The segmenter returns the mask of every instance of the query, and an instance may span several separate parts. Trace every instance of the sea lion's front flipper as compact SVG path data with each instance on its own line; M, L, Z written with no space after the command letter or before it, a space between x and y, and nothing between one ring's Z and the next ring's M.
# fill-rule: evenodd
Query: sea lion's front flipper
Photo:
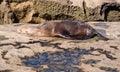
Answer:
M68 35L59 34L58 36L68 39L75 39L75 38Z
M65 31L62 32L56 35L67 39L77 39L75 37L71 36L69 32Z
M105 40L109 40L109 38L108 38L99 31L96 30L96 33L101 39Z

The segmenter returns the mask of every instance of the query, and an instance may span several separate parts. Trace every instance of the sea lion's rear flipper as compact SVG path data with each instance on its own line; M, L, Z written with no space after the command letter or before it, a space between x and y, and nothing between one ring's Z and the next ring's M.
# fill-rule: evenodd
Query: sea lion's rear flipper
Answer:
M107 41L108 40L110 39L108 38L99 31L96 30L96 34L102 39Z

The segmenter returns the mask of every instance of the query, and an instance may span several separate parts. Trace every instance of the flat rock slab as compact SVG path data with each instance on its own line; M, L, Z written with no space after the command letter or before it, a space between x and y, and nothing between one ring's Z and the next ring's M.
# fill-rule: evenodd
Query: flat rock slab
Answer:
M17 33L16 30L20 25L19 24L5 25L0 25L0 72L48 72L62 72L60 71L67 72L80 72L78 71L85 72L119 72L120 70L120 26L120 22L89 22L90 25L104 33L105 35L111 39L112 40L104 41L97 38L90 39L86 40L70 40L61 38L51 37L33 37L26 35Z

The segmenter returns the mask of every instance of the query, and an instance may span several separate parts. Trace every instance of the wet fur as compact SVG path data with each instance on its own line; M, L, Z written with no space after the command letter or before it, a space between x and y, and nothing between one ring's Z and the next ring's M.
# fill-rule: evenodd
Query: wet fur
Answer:
M96 35L102 39L104 40L108 40L108 38L103 35L103 34L99 32L95 29L93 28L89 25L85 23L75 22L77 21L62 20L56 20L54 21L49 21L43 24L39 25L24 25L17 29L18 32L21 33L27 34L33 36L46 36L50 37L53 36L57 36L69 39L88 39Z

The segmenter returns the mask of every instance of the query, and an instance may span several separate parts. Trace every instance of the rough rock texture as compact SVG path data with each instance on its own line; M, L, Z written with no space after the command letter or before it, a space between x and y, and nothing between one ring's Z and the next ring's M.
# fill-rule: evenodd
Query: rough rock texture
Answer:
M10 6L16 17L15 20L16 18L16 22L25 23L30 22L32 19L33 13L34 15L33 3L29 1L25 1L27 2L17 3L12 2L14 3L10 3Z
M3 24L1 23L5 24L9 24L13 23L13 19L12 15L13 17L13 12L12 12L10 7L8 3L4 0L1 2L0 3L0 24Z
M16 28L20 26L19 24L5 25L0 25L0 72L62 72L87 72L119 72L120 70L120 26L120 22L89 22L90 25L104 33L110 38L112 39L107 41L100 40L100 39L96 37L92 39L84 40L69 40L61 38L51 37L33 37L26 35L17 33L16 30Z
M85 21L120 21L120 0L1 0L0 3L0 24L6 23L10 23L14 22L15 23L29 23L27 22L34 23L38 23L45 22L47 20L56 20L60 19L64 20L66 19L70 20Z
M120 20L119 13L116 17L115 15L116 11L118 14L120 10L119 6L120 8L120 1L118 0L114 1L116 0L112 1L114 0L90 0L92 1L88 0L63 0L65 1L57 0L37 0L33 1L35 9L36 10L38 11L40 17L41 17L48 20L55 19L68 19L72 20L87 21L91 21L100 20L105 21L103 20L107 21L111 21L113 18L113 17L116 19L112 21L118 21ZM112 10L112 14L108 14L111 12Z

